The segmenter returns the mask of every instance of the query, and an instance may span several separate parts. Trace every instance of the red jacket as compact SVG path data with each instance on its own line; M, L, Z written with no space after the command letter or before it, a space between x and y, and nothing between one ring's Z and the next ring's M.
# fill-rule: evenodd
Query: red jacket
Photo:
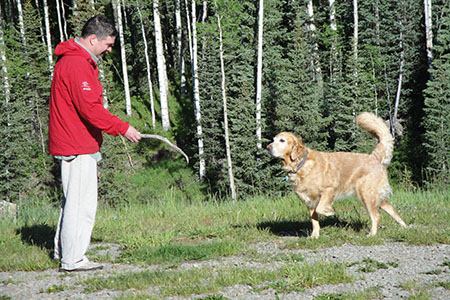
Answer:
M102 131L115 136L120 134L124 135L128 129L129 125L113 115L103 107L102 87L98 77L98 69L90 54L72 39L58 45L55 50L55 55L59 57L54 70L51 91L49 109L49 154L63 156L95 153L99 150L102 143Z

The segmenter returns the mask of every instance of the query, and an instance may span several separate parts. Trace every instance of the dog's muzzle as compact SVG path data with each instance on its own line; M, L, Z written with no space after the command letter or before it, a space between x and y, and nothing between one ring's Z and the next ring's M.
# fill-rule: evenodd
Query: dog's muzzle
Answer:
M273 151L272 153L273 148L272 144L270 144L266 146L266 149L269 154L273 156L274 156Z

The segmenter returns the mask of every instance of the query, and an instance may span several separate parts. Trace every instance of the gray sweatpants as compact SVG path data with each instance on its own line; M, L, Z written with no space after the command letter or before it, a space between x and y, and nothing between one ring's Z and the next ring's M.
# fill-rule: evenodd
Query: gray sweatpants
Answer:
M68 269L75 269L84 264L87 260L85 254L89 246L92 232L95 220L97 205L97 191L98 187L97 178L97 161L89 154L87 155L78 155L73 160L61 160L61 174L63 190L63 201L54 241L55 245L55 258L61 258L61 268Z

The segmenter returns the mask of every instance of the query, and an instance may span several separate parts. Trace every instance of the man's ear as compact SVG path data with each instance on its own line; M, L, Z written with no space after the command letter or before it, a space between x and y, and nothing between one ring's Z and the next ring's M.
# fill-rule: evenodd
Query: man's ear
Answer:
M95 34L91 34L88 38L88 41L91 46L94 46L96 42L96 40L98 40L97 36Z
M305 148L303 144L302 139L299 137L295 136L290 157L292 161L294 161L299 157L304 155Z

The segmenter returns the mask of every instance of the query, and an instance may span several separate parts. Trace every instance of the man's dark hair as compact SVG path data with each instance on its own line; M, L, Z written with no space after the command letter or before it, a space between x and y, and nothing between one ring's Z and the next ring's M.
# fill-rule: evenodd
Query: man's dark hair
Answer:
M96 15L88 20L85 24L82 29L81 37L86 38L92 34L96 35L99 40L103 40L110 36L117 37L118 33L113 23L110 22L105 16L101 15Z

